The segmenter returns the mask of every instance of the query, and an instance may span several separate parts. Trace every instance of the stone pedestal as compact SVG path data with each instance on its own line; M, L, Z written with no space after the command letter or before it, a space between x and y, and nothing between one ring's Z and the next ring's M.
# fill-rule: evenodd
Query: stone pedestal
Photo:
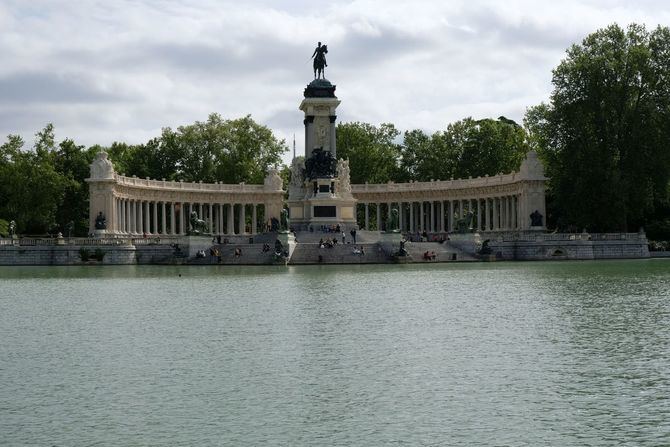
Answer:
M289 189L289 197L288 201L291 224L296 230L306 230L311 227L316 230L321 226L339 225L348 231L356 226L356 199L352 198L347 161L340 161L336 170L318 169L318 175L299 167L291 168L295 177L302 173L301 181L293 184ZM340 102L335 95L335 86L325 79L318 79L311 82L304 91L304 98L299 107L304 113L305 135L305 163L309 164L320 158L316 154L329 154L330 160L336 160L336 139L335 134L336 110Z
M403 238L403 234L398 231L392 231L390 232L380 232L380 244L382 248L387 254L392 255L400 250L400 243Z
M94 237L97 238L105 238L107 235L107 230L103 229L96 229L94 232Z
M277 236L277 240L279 240L286 251L288 251L288 259L290 259L292 255L295 248L296 244L295 238L293 234L289 232L279 232Z
M474 233L466 233L462 234L458 233L450 234L449 237L449 243L453 246L459 249L468 254L472 255L477 254L478 250L482 247L482 242L479 233Z
M208 251L214 244L211 236L187 236L182 238L183 244L180 248L183 252L188 254L188 257L195 257L198 251L204 250L207 256L209 255Z

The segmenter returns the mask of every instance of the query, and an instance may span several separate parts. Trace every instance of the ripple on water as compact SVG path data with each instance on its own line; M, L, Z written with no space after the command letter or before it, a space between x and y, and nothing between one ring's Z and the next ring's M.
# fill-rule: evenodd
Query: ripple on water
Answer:
M0 436L7 445L381 445L393 443L419 445L665 445L670 431L670 269L666 261L452 264L420 266L327 266L278 268L224 267L0 268Z

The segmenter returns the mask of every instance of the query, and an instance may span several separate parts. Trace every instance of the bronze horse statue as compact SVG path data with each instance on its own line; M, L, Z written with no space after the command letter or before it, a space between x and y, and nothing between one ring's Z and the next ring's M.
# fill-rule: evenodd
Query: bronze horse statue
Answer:
M190 225L190 229L189 234L192 235L196 235L205 234L209 232L207 224L204 220L198 218L198 214L193 210L190 215L190 219L189 221Z
M314 73L315 79L320 78L325 79L325 68L327 65L325 54L328 52L327 45L321 45L321 42L318 42L318 46L314 51L312 56L310 57L314 59L313 63Z

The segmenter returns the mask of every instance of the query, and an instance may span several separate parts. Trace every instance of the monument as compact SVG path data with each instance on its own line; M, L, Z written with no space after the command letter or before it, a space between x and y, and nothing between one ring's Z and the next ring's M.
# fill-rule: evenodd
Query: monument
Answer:
M349 174L349 165L347 160L338 160L336 148L336 110L341 101L335 96L336 86L324 77L325 57L327 46L319 43L312 56L314 60L314 80L308 84L303 93L304 98L298 108L304 113L305 143L305 158L296 157L291 164L292 180L289 189L288 203L292 225L299 230L313 229L322 226L340 225L348 227L356 227L356 215L355 211L357 200L352 196Z

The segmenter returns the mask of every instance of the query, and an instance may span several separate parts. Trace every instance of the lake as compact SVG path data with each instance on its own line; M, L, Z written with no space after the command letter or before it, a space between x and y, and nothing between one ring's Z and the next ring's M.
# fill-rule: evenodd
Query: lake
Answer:
M267 267L103 266L67 267L0 267L0 444L10 446L159 445L182 446L233 445L328 445L653 446L670 445L670 260L508 263Z

